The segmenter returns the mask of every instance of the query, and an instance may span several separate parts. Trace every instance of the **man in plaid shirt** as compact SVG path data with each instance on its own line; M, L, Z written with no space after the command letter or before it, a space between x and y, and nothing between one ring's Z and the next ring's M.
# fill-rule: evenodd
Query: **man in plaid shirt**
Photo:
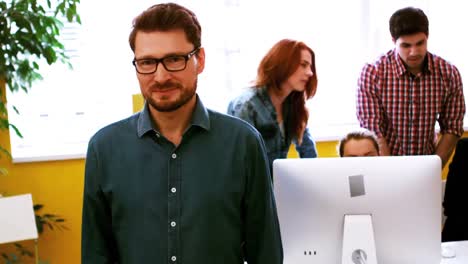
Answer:
M440 156L444 167L452 152L458 139L463 133L463 120L465 112L465 104L462 81L458 68L441 58L427 51L428 29L428 19L422 10L411 7L396 10L389 20L391 36L396 47L382 56L373 64L366 64L363 68L358 82L357 101L357 116L361 126L375 132L378 137L381 155L425 155L436 154ZM440 138L436 141L435 125L437 120L440 130Z

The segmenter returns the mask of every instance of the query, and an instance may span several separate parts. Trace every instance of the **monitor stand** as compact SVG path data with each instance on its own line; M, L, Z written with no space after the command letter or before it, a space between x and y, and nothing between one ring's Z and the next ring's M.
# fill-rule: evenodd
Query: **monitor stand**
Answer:
M371 215L345 215L344 220L343 242L342 253L342 264L377 264L375 241Z

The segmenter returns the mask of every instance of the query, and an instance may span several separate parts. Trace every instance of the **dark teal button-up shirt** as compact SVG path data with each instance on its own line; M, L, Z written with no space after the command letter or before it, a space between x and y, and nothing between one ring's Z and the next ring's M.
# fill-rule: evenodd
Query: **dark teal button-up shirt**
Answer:
M116 263L125 264L166 263L217 264L243 263L243 256L248 263L280 264L283 257L279 226L268 164L263 141L255 129L241 120L209 110L198 100L190 125L184 134L180 145L176 147L153 127L147 104L141 112L101 129L90 140L86 159L82 233L82 264Z

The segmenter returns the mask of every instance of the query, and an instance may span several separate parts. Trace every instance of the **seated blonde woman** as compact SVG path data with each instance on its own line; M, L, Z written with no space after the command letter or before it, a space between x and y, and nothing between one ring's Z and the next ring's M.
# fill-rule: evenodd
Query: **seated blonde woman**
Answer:
M376 135L372 132L367 130L360 130L351 132L341 139L337 148L339 153L340 157L350 157L373 156L379 156L379 147Z

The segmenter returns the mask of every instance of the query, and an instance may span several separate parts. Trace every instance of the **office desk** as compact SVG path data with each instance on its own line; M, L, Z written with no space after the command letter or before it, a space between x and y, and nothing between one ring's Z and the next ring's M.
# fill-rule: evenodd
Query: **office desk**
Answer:
M456 242L448 242L442 243L441 247L442 251L442 255L441 264L464 264L468 263L468 241L460 241Z

